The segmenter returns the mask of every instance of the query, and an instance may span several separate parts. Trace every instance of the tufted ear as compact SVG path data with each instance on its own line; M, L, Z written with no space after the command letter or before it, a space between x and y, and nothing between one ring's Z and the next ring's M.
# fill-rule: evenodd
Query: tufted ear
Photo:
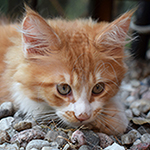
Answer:
M61 42L60 39L53 29L52 29L42 17L35 12L29 8L27 6L27 12L26 16L23 21L22 28L23 36L23 50L26 58L31 57L38 55L49 55L47 54L54 50L57 50Z
M101 46L108 50L110 50L118 48L123 48L123 47L126 43L127 32L128 32L129 27L131 19L132 14L133 16L134 11L130 11L124 14L120 17L114 21L112 23L108 24L108 26L97 35L95 39L96 45L101 47Z

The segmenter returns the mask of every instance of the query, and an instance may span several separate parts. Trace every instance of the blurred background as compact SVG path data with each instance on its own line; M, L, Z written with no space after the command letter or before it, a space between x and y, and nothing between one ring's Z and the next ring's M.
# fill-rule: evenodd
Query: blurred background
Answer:
M26 3L35 10L41 15L46 18L56 17L61 16L64 18L71 19L82 17L87 17L91 16L96 19L109 21L113 20L117 15L123 13L128 10L129 10L138 4L138 0L4 0L0 0L0 7L1 13L5 14L6 16L11 18L11 20L21 17L24 11L24 2Z
M127 49L129 50L130 55L132 59L128 62L131 69L130 74L131 78L138 78L145 77L150 75L150 49L149 51L150 44L149 40L150 28L150 0L4 0L0 0L0 15L9 18L9 21L13 22L14 21L20 21L25 11L24 6L24 2L28 5L42 16L45 18L50 18L61 17L67 19L83 18L87 18L91 17L95 20L100 21L106 21L110 22L125 12L134 8L138 7L133 19L132 20L131 33L133 38L137 37L134 41L127 45Z

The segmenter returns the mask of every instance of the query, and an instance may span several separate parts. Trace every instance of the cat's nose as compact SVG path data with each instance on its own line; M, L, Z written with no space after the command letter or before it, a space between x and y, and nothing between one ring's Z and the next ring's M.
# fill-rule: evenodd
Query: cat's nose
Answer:
M86 113L82 113L79 115L75 117L80 121L84 121L87 120L92 116L90 116Z

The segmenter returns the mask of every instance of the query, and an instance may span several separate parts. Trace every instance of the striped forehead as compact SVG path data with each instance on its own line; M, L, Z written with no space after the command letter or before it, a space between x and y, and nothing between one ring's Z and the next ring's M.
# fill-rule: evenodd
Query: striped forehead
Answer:
M95 78L93 74L90 72L89 73L86 77L88 78L86 79L85 79L80 76L79 75L77 72L73 72L72 80L72 84L75 88L76 87L80 85L81 86L83 84L89 84L87 83L91 84L95 82Z

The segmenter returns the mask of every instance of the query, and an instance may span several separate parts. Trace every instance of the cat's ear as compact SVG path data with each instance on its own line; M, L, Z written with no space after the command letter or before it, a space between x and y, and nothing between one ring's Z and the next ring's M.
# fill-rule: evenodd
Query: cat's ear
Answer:
M61 42L59 37L54 31L47 23L42 17L35 12L30 9L31 8L26 7L27 11L26 17L24 18L22 26L22 30L23 36L22 34L23 42L23 50L26 58L38 55L48 55L51 51L56 50L57 50Z
M130 11L124 14L120 17L108 25L102 32L97 35L95 41L96 41L96 45L101 47L101 46L106 49L110 50L116 48L121 48L126 44L126 40L127 34L129 27L131 19L132 14L133 16L134 11Z

